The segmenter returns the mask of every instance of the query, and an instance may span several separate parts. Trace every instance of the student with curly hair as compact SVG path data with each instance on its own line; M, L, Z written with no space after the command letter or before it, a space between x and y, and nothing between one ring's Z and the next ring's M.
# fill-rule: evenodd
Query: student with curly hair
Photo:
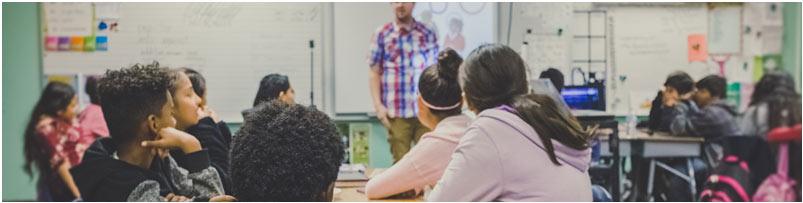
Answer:
M273 101L257 106L234 137L231 155L231 175L233 191L232 195L240 201L254 202L315 201L331 201L333 188L344 154L344 147L338 134L334 122L324 113L311 108L295 104L288 104L278 101Z
M110 131L110 138L102 138L97 140L86 153L81 164L70 170L85 201L160 201L205 200L223 194L222 184L217 172L210 164L208 152L202 149L199 141L191 135L175 129L176 122L173 116L173 101L169 91L171 80L166 70L159 67L158 63L147 65L138 65L118 70L109 70L99 82L98 90L104 111L104 115ZM175 160L167 153L171 149L180 149L187 156L181 160Z

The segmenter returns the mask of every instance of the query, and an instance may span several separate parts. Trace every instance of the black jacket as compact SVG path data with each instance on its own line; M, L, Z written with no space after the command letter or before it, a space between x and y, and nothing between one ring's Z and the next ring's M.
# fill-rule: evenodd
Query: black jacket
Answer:
M198 139L202 147L208 150L212 167L216 169L222 181L224 190L227 194L231 192L231 181L229 175L230 162L229 153L230 151L231 133L225 122L215 123L212 118L206 117L199 120L197 124L188 128L186 132L192 135ZM177 161L184 159L185 155L179 150L172 150L171 154Z
M648 120L648 126L649 130L653 131L666 132L670 132L670 126L673 121L674 117L670 114L673 109L668 107L663 106L662 91L658 91L657 95L652 102ZM682 100L678 105L682 105L687 106L689 105L694 101L686 100Z
M182 161L178 162L170 157L163 159L155 157L150 169L142 168L114 158L117 147L110 138L102 138L95 141L86 152L81 163L70 170L77 185L84 201L162 201L164 196L170 193L191 197L195 200L200 200L222 194L222 186L214 168L209 167L209 156L205 150L186 155Z

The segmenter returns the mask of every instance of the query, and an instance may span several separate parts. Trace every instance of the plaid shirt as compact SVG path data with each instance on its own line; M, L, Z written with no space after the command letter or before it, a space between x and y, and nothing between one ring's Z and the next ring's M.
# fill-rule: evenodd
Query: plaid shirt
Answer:
M417 100L418 89L417 85L420 75L426 67L437 63L438 44L436 35L432 30L421 23L414 20L411 31L403 30L394 22L388 23L378 28L372 37L368 62L371 67L378 65L381 73L380 90L382 103L388 108L388 118L411 118L417 116Z

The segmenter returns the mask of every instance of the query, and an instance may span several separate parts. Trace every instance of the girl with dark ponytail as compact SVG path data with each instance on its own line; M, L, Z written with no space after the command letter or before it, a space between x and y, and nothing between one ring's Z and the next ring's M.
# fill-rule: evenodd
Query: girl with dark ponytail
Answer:
M77 98L74 89L69 85L58 82L49 82L43 91L32 112L24 134L24 153L26 161L24 167L26 173L32 177L34 167L39 174L39 180L37 184L37 201L72 201L81 196L69 170L72 167L79 163L84 152L88 146L81 142L81 130L78 125L76 117Z
M438 54L438 63L424 70L418 82L419 93L418 100L419 121L425 126L433 131L424 134L415 146L400 160L388 170L373 178L366 184L366 195L372 199L382 198L397 194L406 192L415 194L422 191L425 186L434 186L441 177L451 159L453 153L470 122L470 118L462 114L463 101L460 87L458 83L458 70L463 60L456 51L448 48Z
M455 152L452 160L438 185L430 195L428 201L592 201L591 186L587 170L589 166L590 157L589 141L592 137L590 132L583 129L573 116L561 113L561 109L550 96L530 93L527 78L527 70L524 62L515 51L504 45L490 44L481 46L473 51L464 62L459 72L459 79L468 108L478 114L478 118L471 123Z

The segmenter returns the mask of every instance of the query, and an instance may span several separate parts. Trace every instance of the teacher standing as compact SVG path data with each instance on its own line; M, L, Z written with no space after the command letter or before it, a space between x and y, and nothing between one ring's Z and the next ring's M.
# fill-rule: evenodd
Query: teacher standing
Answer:
M417 101L418 91L417 83L421 73L427 67L437 62L438 47L436 34L429 28L412 18L412 13L415 3L405 2L406 3L394 2L391 6L395 15L395 20L385 24L377 29L372 36L368 61L371 69L370 74L370 87L374 108L378 118L389 131L388 140L394 160L394 163L402 158L410 149L413 142L417 142L422 135L430 130L421 124L417 119L418 111Z

